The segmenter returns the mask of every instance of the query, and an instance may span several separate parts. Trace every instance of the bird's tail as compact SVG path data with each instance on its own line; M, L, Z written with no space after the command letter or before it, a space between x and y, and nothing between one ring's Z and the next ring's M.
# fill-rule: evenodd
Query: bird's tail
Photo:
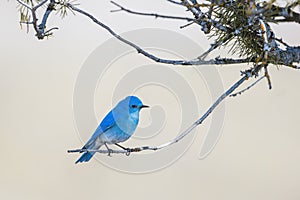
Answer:
M87 162L92 158L95 153L96 152L85 152L75 163L76 165L79 161L80 163L83 162Z

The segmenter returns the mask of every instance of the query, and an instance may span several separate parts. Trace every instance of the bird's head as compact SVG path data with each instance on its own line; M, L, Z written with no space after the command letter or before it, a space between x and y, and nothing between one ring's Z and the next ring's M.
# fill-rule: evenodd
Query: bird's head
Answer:
M138 111L138 112L143 108L148 108L149 106L143 104L141 100L138 97L134 96L129 96L124 99L124 100L127 104L128 105L129 113L134 113Z

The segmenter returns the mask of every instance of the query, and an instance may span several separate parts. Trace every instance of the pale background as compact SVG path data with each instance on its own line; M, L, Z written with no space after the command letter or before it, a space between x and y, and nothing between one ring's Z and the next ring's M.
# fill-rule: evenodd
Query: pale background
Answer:
M177 162L167 168L151 173L138 175L118 172L102 165L93 159L89 164L73 165L78 156L65 153L67 149L82 146L82 142L78 136L73 118L72 99L75 81L83 62L94 49L111 36L82 16L70 16L61 21L58 16L52 15L50 25L61 27L50 40L37 41L32 30L27 35L25 29L21 30L18 23L19 17L14 1L0 1L1 16L0 80L1 100L0 154L1 158L0 175L0 199L155 199L176 199L241 200L285 199L296 200L300 198L300 170L299 100L300 72L283 67L273 67L270 71L274 89L269 91L264 81L240 97L226 100L226 115L222 136L213 152L205 160L199 160L198 155L204 136L199 134L192 146ZM196 27L179 30L180 23L164 20L131 16L125 13L110 14L109 10L115 8L107 1L82 3L81 7L93 14L120 33L140 28L164 28L181 32L206 48L209 44ZM183 13L182 9L159 0L153 1L117 1L129 7L147 11L158 11L171 14ZM287 24L281 27L275 26L277 35L293 45L299 45L300 30L298 25ZM223 66L218 68L226 88L239 78L239 70L246 67L232 66ZM94 105L105 112L109 111L109 105ZM95 113L100 120L105 114L99 111ZM206 101L202 103L207 107L210 104Z

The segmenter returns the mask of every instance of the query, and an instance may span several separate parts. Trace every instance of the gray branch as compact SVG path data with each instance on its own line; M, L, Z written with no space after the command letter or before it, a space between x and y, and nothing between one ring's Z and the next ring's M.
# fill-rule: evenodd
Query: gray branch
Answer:
M167 0L168 2L179 5L183 5L181 4L183 3L179 2L172 0Z
M39 30L40 33L38 37L39 39L43 39L46 36L52 33L50 32L53 30L59 29L56 27L52 28L47 31L45 31L46 27L47 21L51 13L51 12L55 10L55 6L56 4L55 0L50 0L50 3L49 3L45 12L43 16L42 21L38 26Z
M27 24L31 24L33 27L36 33L36 37L40 40L44 39L45 37L50 35L52 34L51 31L59 28L55 27L48 30L45 30L47 21L52 11L55 10L54 8L56 4L55 0L49 0L50 1L44 14L41 22L38 26L38 23L37 10L43 6L48 0L45 0L41 1L40 3L35 6L33 6L31 7L20 0L17 0L18 3L28 9L31 13L32 19L33 17L32 22L27 22Z
M74 11L75 11L86 16L101 27L108 31L109 33L117 39L126 44L132 47L137 50L137 52L155 61L156 62L167 64L178 65L210 65L214 64L217 65L232 64L236 64L253 62L254 60L253 58L237 59L220 58L218 57L213 59L207 60L202 60L198 58L196 58L192 60L173 60L160 58L146 51L142 48L132 42L127 40L115 32L108 26L98 20L92 15L88 13L83 10L76 7L69 3L65 4L67 6Z
M274 15L275 20L278 22L294 22L300 24L300 14L292 10L293 5L289 6L285 8L284 7L280 7L273 5L271 9L271 10L276 11L279 13L276 15ZM276 19L276 17L284 17L284 19Z
M230 97L234 97L238 95L240 95L250 89L258 83L264 78L266 77L264 76L261 77L253 83L244 89L230 95Z
M255 69L248 70L242 73L242 78L239 80L220 96L204 114L188 128L175 138L165 143L158 146L146 146L131 148L126 149L128 150L112 150L114 149L106 150L93 150L81 149L69 150L66 152L70 153L81 152L79 153L86 152L96 152L100 153L109 154L115 153L119 154L121 153L129 155L131 153L135 152L139 152L149 150L153 151L160 150L164 148L168 147L180 141L199 125L203 123L205 119L209 116L222 101L227 97L237 88L243 83L251 77L255 75L260 69L258 68L253 68Z
M55 8L56 4L69 8L72 12L74 11L89 17L94 22L106 30L117 39L126 44L136 49L137 52L157 62L166 64L179 65L218 65L233 64L261 62L261 55L251 55L251 57L239 59L223 58L218 57L213 59L205 60L206 56L212 51L221 46L226 45L228 41L237 37L243 37L244 32L247 31L245 27L251 28L258 20L263 21L264 24L269 25L264 20L255 15L258 13L261 14L269 12L266 7L258 8L256 12L253 12L253 16L250 16L248 20L248 25L245 25L235 30L228 26L220 23L212 18L212 7L208 4L200 4L205 6L209 6L210 10L206 13L202 11L197 1L193 1L181 0L181 6L186 7L194 16L194 18L171 16L152 13L143 13L130 10L112 1L112 3L120 8L118 11L125 11L132 14L151 16L162 18L185 20L185 21L195 23L201 26L204 33L209 33L212 27L226 34L226 36L212 44L210 48L203 54L197 58L190 60L175 60L160 58L144 50L143 48L132 42L127 40L116 33L108 26L98 20L92 15L85 11L76 7L72 3L55 2L55 0L50 0L41 22L38 26L37 23L38 19L36 13L37 9L39 8L47 2L47 0L41 1L38 5L30 7L20 0L17 0L20 4L31 11L33 20L26 25L33 25L38 39L43 39L47 36L51 35L53 30L59 29L55 27L46 31L46 26L48 18ZM264 62L288 66L296 69L300 68L294 64L299 62L300 52L299 47L291 47L289 46L285 49L281 49L277 43L279 42L274 33L269 28L268 33L269 49L271 49L264 53L268 55L269 59ZM221 0L217 2L211 0L211 5L221 5L225 7L230 7L235 1L229 2ZM284 8L271 8L278 9L286 14L294 14L290 7L286 8L286 10L281 10ZM297 22L297 16L294 16ZM263 44L264 47L263 52L265 48L265 44ZM258 37L258 44L259 42L259 35Z
M123 11L127 12L131 14L138 15L147 16L151 16L157 18L176 19L174 20L183 20L188 22L195 21L195 19L193 18L183 17L173 16L165 15L154 13L148 13L133 11L128 9L113 1L110 2L115 5L121 9L115 10L110 11L112 12L116 12Z

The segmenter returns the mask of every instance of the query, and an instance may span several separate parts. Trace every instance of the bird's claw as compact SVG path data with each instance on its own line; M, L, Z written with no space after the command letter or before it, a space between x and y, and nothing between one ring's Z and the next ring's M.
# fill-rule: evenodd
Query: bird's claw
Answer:
M108 151L108 156L111 156L111 153L113 153L113 150L108 147L106 143L104 143L104 144Z
M108 155L106 156L113 157L110 155L114 152L113 151L112 149L108 149Z
M127 153L126 151L125 155L128 156L129 156L131 152L131 149L130 148L126 148Z

